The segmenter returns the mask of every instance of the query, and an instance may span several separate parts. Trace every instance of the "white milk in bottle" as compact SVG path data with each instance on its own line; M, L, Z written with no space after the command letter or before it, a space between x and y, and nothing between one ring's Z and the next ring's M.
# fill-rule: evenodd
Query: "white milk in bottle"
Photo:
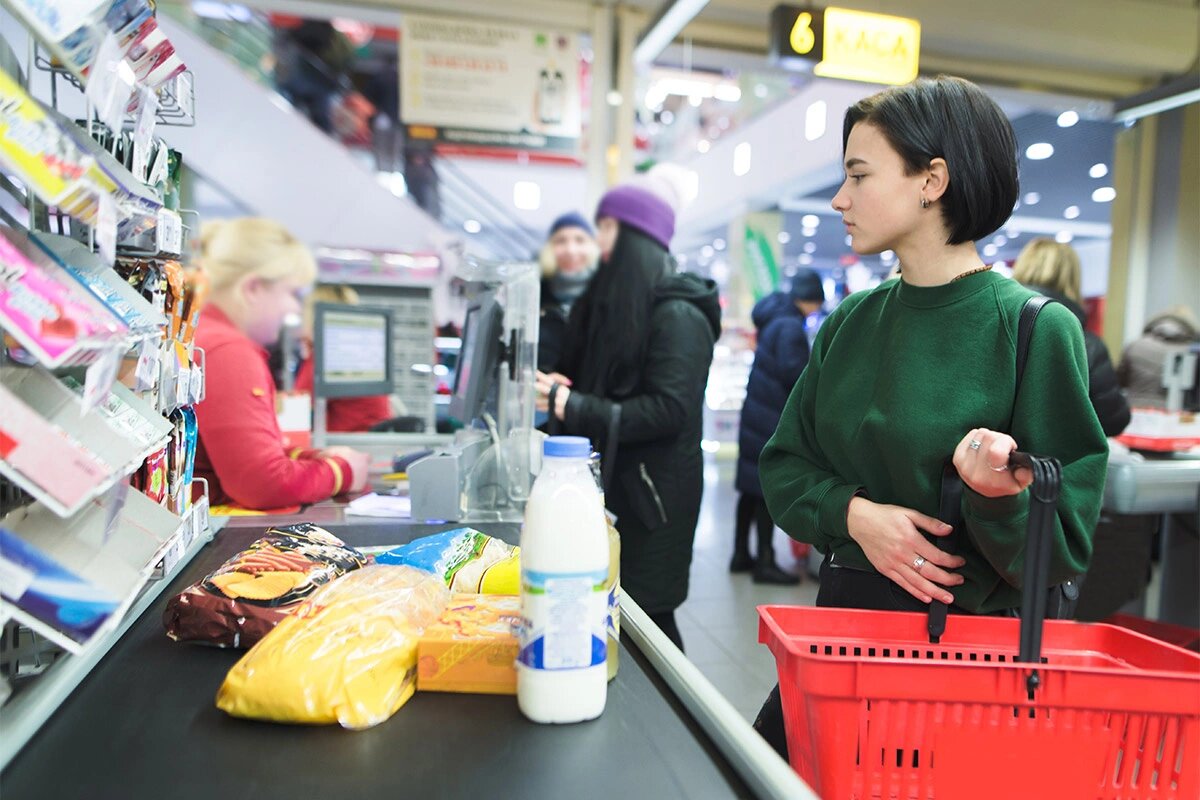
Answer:
M591 445L585 437L551 437L545 440L542 469L531 490L520 540L523 625L517 669L517 693L520 710L532 721L546 723L570 723L596 718L605 710L607 683L607 644L609 541L603 505L589 465Z

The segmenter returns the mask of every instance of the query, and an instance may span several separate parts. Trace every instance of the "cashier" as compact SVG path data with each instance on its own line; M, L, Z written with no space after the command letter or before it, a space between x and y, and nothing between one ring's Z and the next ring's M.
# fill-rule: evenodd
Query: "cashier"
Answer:
M213 292L197 326L196 345L206 352L206 397L196 408L199 436L195 474L208 480L213 504L232 503L250 509L272 509L317 502L333 496L362 489L367 480L368 456L351 448L336 447L318 451L285 450L276 416L275 391L265 348L277 341L286 319L298 318L316 275L316 264L307 247L276 222L257 217L207 223L200 236L198 262L208 275Z

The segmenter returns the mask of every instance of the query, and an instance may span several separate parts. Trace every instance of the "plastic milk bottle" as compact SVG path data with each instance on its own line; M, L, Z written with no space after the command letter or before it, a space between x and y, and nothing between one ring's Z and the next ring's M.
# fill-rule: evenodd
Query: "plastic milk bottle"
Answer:
M533 486L527 504L521 538L521 596L523 621L517 669L517 693L520 710L534 722L567 723L593 719L602 713L606 704L608 591L606 587L610 564L610 549L605 512L589 466L591 447L586 437L551 437L545 440L542 469Z

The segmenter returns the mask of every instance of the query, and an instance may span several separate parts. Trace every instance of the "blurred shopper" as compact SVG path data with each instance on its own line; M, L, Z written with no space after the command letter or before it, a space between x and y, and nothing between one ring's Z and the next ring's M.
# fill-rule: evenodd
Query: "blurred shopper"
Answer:
M845 114L843 130L845 180L833 201L860 256L893 249L903 266L902 278L847 297L824 322L815 339L811 358L760 458L760 478L770 512L785 531L826 551L817 602L819 606L922 611L936 598L956 613L1011 614L1020 606L1030 472L1007 467L1015 448L1056 458L1062 463L1062 489L1054 528L1049 585L1054 586L1086 570L1103 493L1108 447L1088 397L1087 356L1079 323L1067 308L1051 302L1037 316L1022 382L1017 386L1015 333L1022 308L1033 293L982 264L974 244L1005 223L1018 196L1016 141L1010 123L995 102L967 80L940 76L889 89L855 103ZM779 752L787 754L777 688L754 725ZM963 485L959 519L938 520L943 474L950 463ZM935 539L953 535L958 555L942 552Z
M715 284L690 274L677 274L669 249L682 192L659 171L607 192L596 211L600 264L587 290L572 310L565 346L557 374L538 373L539 402L549 407L562 432L588 437L603 455L607 506L616 516L621 539L621 588L639 604L678 647L683 645L673 612L687 597L690 562L703 485L701 438L704 395L715 342L720 332L720 311Z
M806 319L824 306L825 298L821 279L815 271L804 269L795 273L790 292L775 292L760 300L752 310L752 319L758 331L758 340L741 415L737 469L735 485L740 495L736 510L734 551L730 566L731 573L753 571L753 582L786 585L799 583L799 578L782 570L775 561L773 539L775 525L764 500L758 473L758 460L763 447L775 431L788 396L808 362L810 351L806 326ZM751 557L749 542L752 519L757 527L757 554Z
M1179 305L1158 314L1148 321L1141 336L1126 347L1117 370L1117 377L1121 385L1127 389L1129 401L1134 407L1165 408L1167 392L1163 385L1164 365L1168 356L1188 352L1200 339L1200 327L1193 312L1187 306Z
M277 341L287 317L301 314L304 297L316 276L316 264L307 247L276 222L256 217L206 223L199 240L199 263L211 279L212 295L209 304L202 310L195 343L206 351L206 398L196 407L199 435L195 474L208 480L213 504L235 503L249 509L270 509L320 501L341 493L360 490L367 481L368 457L349 448L330 448L323 451L285 452L276 416L274 383L268 367L266 347Z
M292 29L283 29L278 33L276 80L279 91L320 129L327 133L333 133L333 112L341 93L348 84L347 72L353 58L353 46L346 37L325 20L305 19Z
M579 212L568 212L557 218L551 226L548 239L539 256L543 277L541 288L537 369L547 372L552 371L561 357L571 308L584 292L596 268L599 252L593 229Z
M358 293L352 287L341 285L321 285L314 288L307 297L304 306L301 346L302 359L296 373L294 387L295 391L312 394L314 385L314 308L316 303L322 302L346 305L359 305ZM393 417L388 395L362 397L329 398L326 408L326 431L331 432L367 432L374 426Z
M1125 429L1131 418L1129 405L1122 393L1106 346L1101 338L1086 328L1087 318L1082 305L1080 260L1073 247L1046 238L1033 239L1022 251L1014 264L1013 278L1025 286L1066 306L1078 318L1083 332L1089 373L1089 398L1106 436L1117 436Z

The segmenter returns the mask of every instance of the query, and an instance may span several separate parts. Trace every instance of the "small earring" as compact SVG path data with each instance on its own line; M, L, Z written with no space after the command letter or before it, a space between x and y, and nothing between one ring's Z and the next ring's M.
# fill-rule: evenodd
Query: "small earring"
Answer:
M921 207L926 210L929 206L929 201L927 198L923 197L921 199Z

